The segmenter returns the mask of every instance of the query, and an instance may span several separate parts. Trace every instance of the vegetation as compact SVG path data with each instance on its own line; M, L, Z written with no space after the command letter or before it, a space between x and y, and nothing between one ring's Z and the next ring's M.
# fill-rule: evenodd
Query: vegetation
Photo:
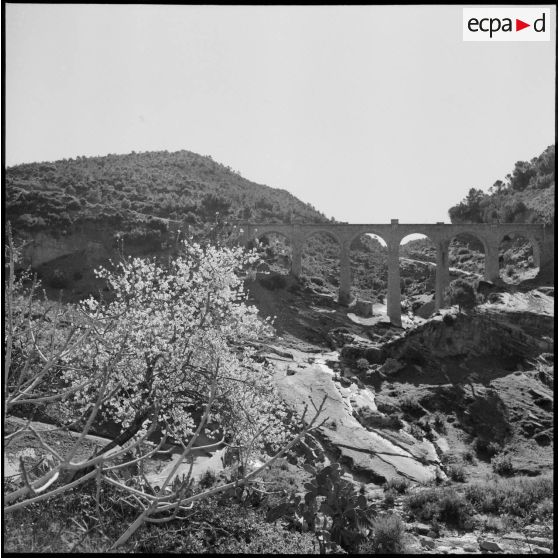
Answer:
M465 494L467 499L474 507L480 513L508 514L529 519L540 517L540 511L544 515L546 510L553 509L547 506L547 501L552 499L553 489L553 479L547 476L535 477L519 477L504 479L495 478L494 480L472 483L465 488Z
M314 533L321 553L328 551L337 551L339 547L349 552L355 552L366 539L368 530L372 525L373 512L364 495L358 494L351 482L342 478L342 470L340 465L336 463L320 469L308 466L313 475L312 480L305 484L306 492L283 502L268 512L268 520L274 521L285 516L296 524L302 523L303 527Z
M248 498L240 499L234 493L218 495L212 499L202 500L188 515L187 521L176 519L163 523L148 524L120 548L125 552L158 553L165 552L192 554L197 553L259 553L300 554L313 553L317 550L311 534L289 530L279 523L269 523L265 521L265 500L256 504ZM67 492L63 498L55 498L35 504L23 510L19 510L5 516L5 527L4 550L8 552L93 552L100 553L109 552L113 542L134 518L134 508L119 499L120 493L112 486L103 486L99 498L102 508L102 517L98 518L95 482L90 482L83 485L77 490Z
M65 159L50 163L31 163L9 167L6 172L6 193L7 211L13 222L15 232L45 230L62 233L87 223L102 224L128 235L144 235L150 231L159 234L165 230L168 219L179 222L195 231L220 220L285 223L296 222L326 222L326 217L311 206L300 201L287 191L260 185L243 178L231 169L214 161L209 157L183 150L172 153L166 151Z
M80 435L68 445L54 448L29 423L9 433L6 440L9 445L26 436L34 436L43 453L41 467L30 470L21 460L19 483L6 488L4 514L10 514L64 494L96 478L96 510L100 510L100 487L107 484L122 493L119 499L135 510L134 518L110 548L123 546L144 524L171 522L194 509L197 503L233 489L242 493L264 469L297 444L314 426L324 404L305 426L297 426L276 394L265 366L253 358L255 351L250 344L269 335L270 325L258 319L256 309L246 305L239 272L254 261L256 255L239 250L184 244L183 254L165 266L137 258L122 262L116 271L99 270L112 289L110 300L88 299L73 311L56 312L53 320L35 304L34 289L26 294L22 281L15 280L14 267L16 253L8 230L9 250L6 296L7 325L6 334L5 418L29 406L57 403L63 429L76 428ZM213 487L206 477L200 491L193 490L191 472L180 478L175 475L181 462L190 456L203 431L208 441L201 449L212 450L225 446L232 449L233 465L228 480ZM159 486L152 486L143 474L143 462L160 449L167 439L182 448L181 456ZM94 422L109 419L120 428L116 439L79 461L74 460ZM249 462L258 456L265 464L250 470ZM158 444L148 439L157 429L160 434Z
M470 310L470 309L474 308L477 302L476 295L473 285L464 279L458 278L451 282L446 291L446 295L452 305L458 305L460 313L464 309Z
M400 477L393 477L386 482L384 487L387 491L391 489L395 491L399 494L403 494L407 491L410 486L410 482L406 478Z
M470 518L472 514L472 507L465 497L451 488L432 488L413 493L408 496L406 503L409 512L417 519L421 521L427 521L436 520L447 524L454 527L464 528L470 525Z
M404 536L405 532L405 525L401 518L395 514L391 513L380 516L374 520L372 528L372 535L368 541L360 547L360 553L365 554L403 554L405 550Z
M504 476L510 476L513 474L514 470L513 464L510 456L506 454L501 453L494 456L491 460L491 464L493 471L499 475Z
M512 173L507 175L504 181L497 180L487 193L472 187L464 200L449 210L449 215L452 223L505 223L542 222L554 225L555 156L555 146L551 144L540 156L533 158L530 162L518 161Z

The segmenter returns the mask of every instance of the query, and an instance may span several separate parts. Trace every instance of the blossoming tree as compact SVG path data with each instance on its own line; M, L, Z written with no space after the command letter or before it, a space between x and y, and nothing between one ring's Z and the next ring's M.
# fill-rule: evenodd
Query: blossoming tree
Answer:
M202 435L211 442L204 449L213 449L224 445L234 449L238 455L240 476L233 484L237 486L249 483L265 466L294 446L308 432L316 428L321 406L312 420L297 426L276 393L269 368L255 359L256 343L272 336L271 324L257 316L257 309L247 304L241 274L258 259L255 252L245 252L239 248L219 248L184 242L182 253L165 264L138 258L123 260L114 272L101 267L96 273L106 280L110 290L106 301L91 298L81 303L81 316L77 327L81 332L79 350L57 353L56 357L73 415L83 417L82 438L97 417L120 425L120 434L88 459L76 463L71 456L61 456L52 449L54 465L45 477L25 486L6 498L9 511L53 493L36 496L47 485L63 482L54 492L96 476L98 482L107 482L133 497L139 509L138 518L114 544L120 546L146 521L167 521L198 500L230 487L226 484L192 496L185 491L191 475L177 483L174 477L181 462L189 456ZM156 451L169 436L183 449L181 457L160 487L146 486L143 480L132 487L121 482L116 473L120 469L134 463L140 463ZM265 463L260 468L250 471L247 463L258 455ZM147 439L156 429L161 432L162 438L156 448ZM134 458L120 459L131 452ZM27 498L23 502L11 503L22 497Z

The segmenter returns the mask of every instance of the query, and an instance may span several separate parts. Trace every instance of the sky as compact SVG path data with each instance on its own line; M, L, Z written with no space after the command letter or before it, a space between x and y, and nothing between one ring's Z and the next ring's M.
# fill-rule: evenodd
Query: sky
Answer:
M532 159L555 141L555 7L550 42L462 42L462 6L207 6L6 4L5 15L6 58L5 135L5 165L119 153L184 149L205 155L240 172L247 179L286 190L334 219L355 223L385 223L396 217L403 223L450 222L446 211L465 197L471 187L486 189L512 171L516 161Z

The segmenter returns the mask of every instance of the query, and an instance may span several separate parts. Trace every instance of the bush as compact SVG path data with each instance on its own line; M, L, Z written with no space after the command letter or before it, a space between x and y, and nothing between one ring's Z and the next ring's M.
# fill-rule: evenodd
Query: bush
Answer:
M446 434L447 432L447 427L444 415L438 412L437 411L434 415L433 419L433 423L435 430L441 434Z
M384 503L387 507L391 507L394 505L397 494L397 493L398 492L393 489L389 489L384 492Z
M359 549L360 553L367 554L400 554L404 553L405 547L404 541L405 525L401 518L395 514L387 514L377 518L373 523L372 532L372 537Z
M402 410L411 414L418 415L424 414L424 410L415 396L406 396L400 401L400 406Z
M511 459L509 455L498 454L491 459L491 465L494 472L499 475L504 476L511 476L514 471L513 465Z
M463 461L470 464L474 464L476 463L476 459L474 454L471 450L467 450L463 452L462 457Z
M211 488L216 482L217 478L215 473L212 469L207 469L201 476L198 482L200 488L205 489Z
M466 478L466 473L464 468L462 464L454 464L449 467L448 471L448 475L453 481L460 482L465 482Z
M365 358L359 358L356 362L356 366L358 370L365 371L368 369L369 365L369 363L367 359Z
M418 440L422 440L422 437L423 439L425 433L419 425L415 423L411 423L409 428L409 432L412 436Z
M411 514L417 519L421 521L429 521L434 519L456 527L464 527L468 525L472 512L472 508L468 501L461 495L451 488L433 488L414 493L409 496L406 502L407 507Z
M504 480L496 478L495 480L475 483L466 487L465 496L478 513L508 514L528 518L536 518L538 513L548 508L548 503L544 503L553 492L553 477L518 477Z
M541 519L542 520L554 517L553 516L553 499L549 497L545 499L536 506L535 514L535 518Z
M472 509L470 505L463 496L453 491L446 491L439 500L438 505L438 510L437 519L449 525L462 528L467 526L470 520L470 516L472 515Z
M400 477L395 477L390 479L385 483L384 487L386 490L391 489L395 490L398 494L402 494L406 492L410 486L410 482L406 478Z
M476 304L476 294L473 285L464 279L458 278L450 283L449 287L446 290L446 294L452 305L458 305L459 311L463 309L472 309Z
M490 458L502 451L502 446L496 442L490 441L480 438L476 438L473 443L473 447L479 456L484 456Z

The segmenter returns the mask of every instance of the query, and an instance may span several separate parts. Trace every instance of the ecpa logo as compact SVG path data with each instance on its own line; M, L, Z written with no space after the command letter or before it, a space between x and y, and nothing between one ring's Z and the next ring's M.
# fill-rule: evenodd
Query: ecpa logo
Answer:
M549 41L551 21L550 8L515 8L463 8L463 41Z

